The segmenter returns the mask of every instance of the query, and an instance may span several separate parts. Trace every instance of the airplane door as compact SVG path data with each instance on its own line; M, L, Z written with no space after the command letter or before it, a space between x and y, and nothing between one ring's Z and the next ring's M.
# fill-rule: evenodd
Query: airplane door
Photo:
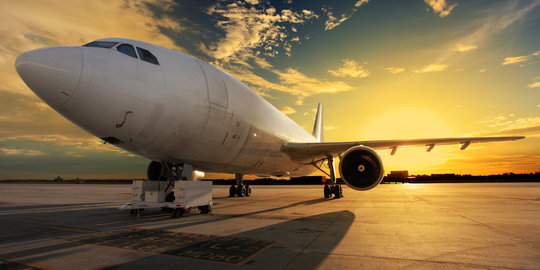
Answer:
M206 63L199 61L197 61L201 67L203 71L206 78L207 84L208 96L208 100L210 104L217 105L224 108L228 108L228 95L226 86L224 81L218 69Z

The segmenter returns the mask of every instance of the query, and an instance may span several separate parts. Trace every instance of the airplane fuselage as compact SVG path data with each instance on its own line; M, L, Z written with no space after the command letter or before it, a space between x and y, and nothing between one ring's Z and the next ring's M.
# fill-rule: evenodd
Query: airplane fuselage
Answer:
M124 39L104 39L100 41L113 41L119 43L113 48L83 47L60 47L55 55L55 48L47 48L51 58L69 56L63 59L66 71L56 71L70 74L70 85L58 88L56 97L40 97L65 117L94 135L130 152L154 160L166 161L174 164L189 163L196 169L211 172L238 173L281 176L301 176L315 171L314 167L295 162L281 150L285 142L316 142L315 138L238 80L226 73L204 62L179 52L139 41ZM121 44L128 44L148 50L157 58L159 64L149 63L122 53L115 48ZM50 85L54 75L45 82ZM62 80L66 82L65 73Z

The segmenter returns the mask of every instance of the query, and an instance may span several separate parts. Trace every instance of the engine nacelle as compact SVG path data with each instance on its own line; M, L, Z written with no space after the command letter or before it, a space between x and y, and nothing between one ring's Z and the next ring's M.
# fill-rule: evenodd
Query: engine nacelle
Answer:
M373 188L381 182L384 174L384 170L382 160L378 154L371 148L364 146L357 146L349 148L342 156L339 167L341 177L346 184L350 187L357 190L368 190Z

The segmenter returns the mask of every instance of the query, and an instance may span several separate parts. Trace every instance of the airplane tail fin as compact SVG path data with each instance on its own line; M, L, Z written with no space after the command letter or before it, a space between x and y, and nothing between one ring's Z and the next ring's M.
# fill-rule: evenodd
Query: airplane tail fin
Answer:
M317 112L312 134L319 142L323 142L324 141L323 128L323 108L321 104L319 102Z

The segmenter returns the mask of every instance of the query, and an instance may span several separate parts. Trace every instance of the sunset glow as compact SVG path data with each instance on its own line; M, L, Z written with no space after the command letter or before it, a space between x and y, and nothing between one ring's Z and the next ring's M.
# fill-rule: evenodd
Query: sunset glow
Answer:
M52 1L5 0L0 2L0 109L0 178L53 178L59 175L65 178L143 178L149 161L103 143L59 115L33 94L17 75L14 66L15 58L24 51L53 46L78 46L100 38L113 37L130 38L152 43L186 53L219 67L243 82L311 133L317 104L322 103L325 109L325 141L341 141L471 136L528 136L522 141L473 145L463 152L456 146L438 146L428 154L423 147L399 148L394 156L388 150L379 151L387 170L409 170L410 174L451 173L473 174L528 173L540 171L540 9L540 1L421 1L391 1L371 0L330 2L314 1L169 1L165 0L115 1Z

